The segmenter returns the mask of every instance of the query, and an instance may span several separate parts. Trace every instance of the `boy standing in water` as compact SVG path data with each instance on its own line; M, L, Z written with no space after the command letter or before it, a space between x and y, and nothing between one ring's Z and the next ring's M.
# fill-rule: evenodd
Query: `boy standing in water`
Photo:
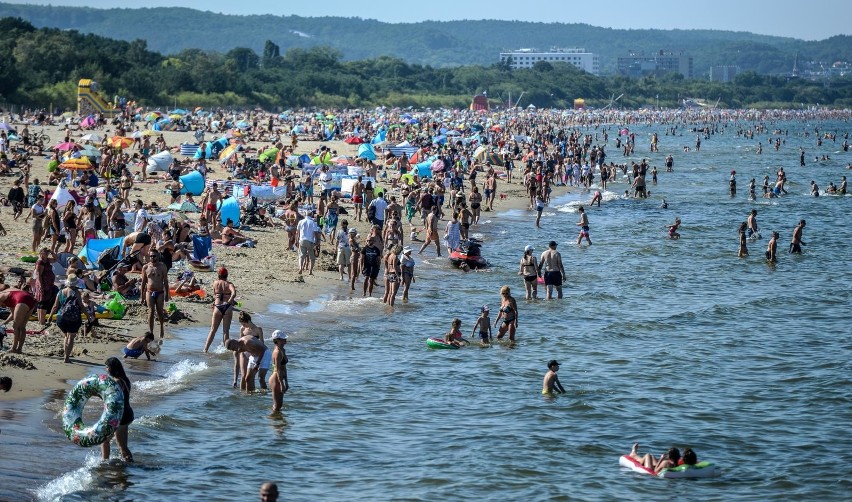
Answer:
M560 366L556 360L552 360L548 362L548 371L544 377L543 384L542 394L546 396L554 396L554 391L557 393L564 393L566 392L559 381L557 374Z
M489 307L486 305L481 308L481 314L474 325L471 336L472 339L478 327L479 331L481 343L481 346L489 346L492 339L491 326L489 314Z
M587 241L590 246L592 244L590 239L589 232L589 222L588 217L585 212L584 208L581 205L578 209L580 216L580 221L576 225L581 227L580 233L579 233L577 241L577 245L580 245L584 237Z

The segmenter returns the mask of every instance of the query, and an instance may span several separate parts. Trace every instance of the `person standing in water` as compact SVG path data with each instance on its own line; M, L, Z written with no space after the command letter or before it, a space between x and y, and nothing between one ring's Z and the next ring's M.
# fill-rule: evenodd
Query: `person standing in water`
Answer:
M806 225L806 222L803 218L795 228L794 228L792 236L789 253L794 254L802 254L801 246L806 244L802 239L803 230Z
M541 254L537 269L538 276L543 277L547 292L547 300L552 299L553 293L554 287L557 292L557 298L563 298L562 283L565 277L564 267L561 258L561 254L556 250L557 244L555 241L550 241L549 248Z
M105 366L109 377L116 381L122 391L124 398L124 409L119 424L115 430L114 436L123 460L128 463L133 462L133 457L128 447L128 425L133 422L135 417L133 410L130 405L130 398L131 384L120 360L114 357L111 357L106 360ZM110 456L110 444L114 435L110 435L101 445L102 455L103 462L109 460Z
M772 236L768 244L767 249L765 253L766 258L769 262L773 264L777 262L777 241L780 236L778 232L773 231Z
M580 217L580 221L576 225L581 227L580 233L579 233L577 241L577 245L580 245L584 237L587 241L590 246L592 243L590 239L589 232L589 222L588 217L585 212L584 208L581 205L578 210Z
M739 244L738 257L748 257L748 252L746 244L747 240L746 235L747 226L747 222L742 222L738 230Z
M289 388L286 364L289 363L285 348L288 337L282 330L275 330L272 334L271 340L274 345L272 356L272 373L269 379L269 387L272 393L273 404L272 408L273 412L280 412L283 406L283 396Z
M543 384L542 395L551 397L556 393L566 393L558 378L557 373L561 365L555 360L548 361L548 370L544 377Z
M758 226L756 218L757 214L757 209L752 209L747 219L747 235L750 239L755 240L761 237L760 236Z
M495 321L495 327L502 321L498 333L497 339L501 341L508 330L510 342L514 343L518 322L518 315L517 304L514 298L511 296L510 287L506 285L501 288L501 304L498 316Z

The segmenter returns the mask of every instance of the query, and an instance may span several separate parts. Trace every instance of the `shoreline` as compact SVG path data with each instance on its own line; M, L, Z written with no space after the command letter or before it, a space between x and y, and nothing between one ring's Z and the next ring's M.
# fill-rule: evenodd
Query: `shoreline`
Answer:
M13 378L13 388L7 393L0 393L0 402L29 400L68 389L94 367L100 366L108 356L123 358L122 349L131 338L143 334L147 329L147 309L134 300L129 300L127 313L122 320L100 320L100 325L91 337L77 336L70 365L62 362L62 335L53 324L43 335L27 335L23 356L0 353L0 374ZM318 297L331 291L339 281L334 252L328 241L324 242L312 276L297 274L297 253L284 250L286 235L281 229L254 228L248 234L259 241L255 249L215 246L213 252L217 257L217 266L225 266L229 271L229 279L235 284L242 309L253 313L266 311L271 303ZM201 298L173 298L179 312L167 316L165 345L171 336L171 330L176 328L209 326L212 297ZM527 205L522 184L517 180L509 185L504 179L498 181L498 191L507 194L505 199L496 198L494 211L483 211L482 218L512 210L525 210ZM13 223L9 210L0 212L0 219L13 239L29 244L31 237L30 225L22 223L26 213ZM147 202L154 200L164 208L164 185L159 182L135 184L130 198L140 198ZM323 144L344 154L354 154L356 148L341 141L322 142L305 140L300 142L296 153L309 152ZM0 252L0 266L27 266L14 258L28 253L29 248L23 247ZM31 180L46 177L48 159L43 156L33 158ZM191 132L165 132L164 136L170 146L193 140ZM363 239L369 228L367 222L350 220L350 228L356 228ZM207 290L215 279L215 274L209 272L196 274ZM209 179L222 179L223 170L214 161ZM8 189L13 178L0 178L0 191ZM63 130L56 125L45 131L52 136L60 136ZM231 328L232 333L240 329L235 315ZM389 184L380 179L377 184L390 192ZM553 197L559 197L568 192L563 186ZM349 211L352 207L351 202L346 200L341 205ZM404 222L404 236L407 244L409 229ZM131 372L134 363L122 359ZM75 139L87 131L75 131ZM441 228L450 216L445 212ZM265 146L266 143L255 142L251 146ZM257 267L257 259L263 259L262 267ZM30 323L28 327L33 330L37 323ZM384 287L377 281L377 290Z

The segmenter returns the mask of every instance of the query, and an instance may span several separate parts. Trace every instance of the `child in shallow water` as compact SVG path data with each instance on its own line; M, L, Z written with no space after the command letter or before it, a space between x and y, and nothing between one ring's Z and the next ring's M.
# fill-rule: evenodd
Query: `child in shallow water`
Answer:
M489 314L489 307L486 305L481 308L480 316L474 325L471 336L472 339L479 328L480 341L482 346L489 346L492 339L491 326Z
M463 338L460 328L461 324L461 319L455 318L452 322L450 331L444 337L446 342L458 347L469 344L469 342Z

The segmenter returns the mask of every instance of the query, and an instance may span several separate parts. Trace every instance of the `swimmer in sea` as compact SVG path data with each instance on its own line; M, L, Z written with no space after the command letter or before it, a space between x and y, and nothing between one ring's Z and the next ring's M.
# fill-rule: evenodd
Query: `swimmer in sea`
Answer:
M747 234L750 240L755 240L761 237L760 236L758 226L756 218L757 214L757 209L752 209L747 219Z
M672 447L665 454L661 455L659 459L655 459L652 454L646 454L641 457L638 453L639 443L634 443L628 456L637 461L645 467L652 470L656 473L658 473L664 469L677 466L681 458L680 451L676 448Z
M778 232L773 231L772 236L769 242L765 255L769 263L773 264L777 262L777 241L780 236Z
M674 224L667 226L668 234L669 238L673 240L679 239L680 235L677 231L681 223L679 216L675 220Z
M561 365L555 360L548 361L548 370L544 376L542 394L551 398L556 393L566 393L558 378L557 373Z
M747 226L747 222L742 222L738 230L739 244L738 257L744 257L748 256L748 252L746 244L747 240L746 234Z

